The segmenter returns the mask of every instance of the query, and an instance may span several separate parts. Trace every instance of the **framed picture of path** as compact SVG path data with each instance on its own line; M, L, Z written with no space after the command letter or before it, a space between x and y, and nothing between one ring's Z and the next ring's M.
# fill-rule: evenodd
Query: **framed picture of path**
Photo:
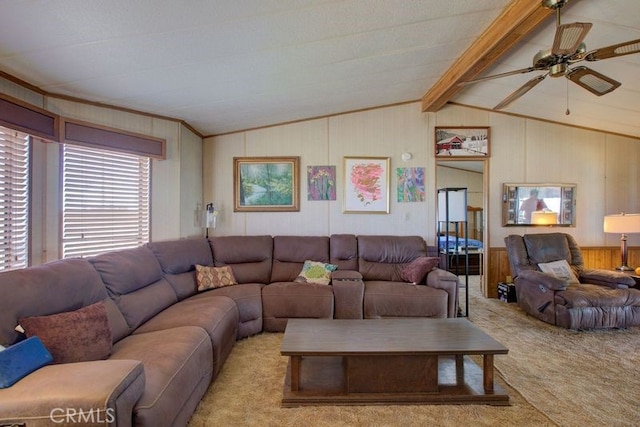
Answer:
M299 157L234 157L234 212L275 212L282 211L286 212L299 211Z

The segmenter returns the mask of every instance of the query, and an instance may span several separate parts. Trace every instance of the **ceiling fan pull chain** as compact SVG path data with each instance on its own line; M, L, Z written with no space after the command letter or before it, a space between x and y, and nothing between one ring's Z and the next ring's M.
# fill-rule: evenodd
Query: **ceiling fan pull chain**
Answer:
M569 102L569 81L567 78L566 83L566 110L565 115L570 115Z

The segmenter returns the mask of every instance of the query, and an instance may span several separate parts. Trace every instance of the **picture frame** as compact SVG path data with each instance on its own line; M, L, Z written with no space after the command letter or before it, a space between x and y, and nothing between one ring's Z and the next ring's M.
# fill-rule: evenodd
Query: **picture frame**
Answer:
M343 213L359 213L388 214L390 202L389 198L390 168L390 157L344 157L344 185L343 192L344 198L343 209Z
M300 210L299 197L300 188L299 183L299 157L234 157L234 212L292 212Z
M443 157L448 158L487 158L490 154L490 127L482 127L461 126L457 127L435 127L435 135L434 142L435 156L439 158Z

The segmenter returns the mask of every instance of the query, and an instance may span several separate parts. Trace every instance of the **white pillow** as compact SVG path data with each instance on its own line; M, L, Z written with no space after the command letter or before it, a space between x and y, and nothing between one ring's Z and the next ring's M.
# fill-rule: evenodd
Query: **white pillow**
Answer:
M579 281L570 266L566 260L559 260L555 261L546 263L539 263L538 266L542 272L550 274L559 279L564 280L568 283L574 283L578 285Z

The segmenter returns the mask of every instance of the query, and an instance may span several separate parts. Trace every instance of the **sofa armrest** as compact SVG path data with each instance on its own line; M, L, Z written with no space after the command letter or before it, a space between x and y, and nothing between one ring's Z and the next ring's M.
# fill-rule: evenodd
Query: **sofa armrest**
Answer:
M569 284L564 280L555 277L549 274L534 270L524 270L517 276L520 280L519 283L523 283L524 285L543 286L551 290L557 291L562 290L566 290Z
M426 285L434 288L441 289L447 292L448 296L447 317L449 318L453 318L457 317L458 303L459 279L456 275L448 271L438 268L436 268L428 273L426 280Z
M339 319L362 319L364 311L363 305L364 297L364 284L362 276L359 272L351 270L337 270L332 273L331 282L334 295L334 318Z
M29 426L69 425L80 421L90 424L116 426L131 426L133 407L142 395L145 387L145 376L142 362L133 360L101 360L96 361L50 365L34 371L10 387L0 390L0 425L15 423L24 423Z
M587 283L601 285L613 288L626 288L635 286L635 281L633 278L622 272L618 271L598 269L585 269L580 272L579 279L581 283Z

